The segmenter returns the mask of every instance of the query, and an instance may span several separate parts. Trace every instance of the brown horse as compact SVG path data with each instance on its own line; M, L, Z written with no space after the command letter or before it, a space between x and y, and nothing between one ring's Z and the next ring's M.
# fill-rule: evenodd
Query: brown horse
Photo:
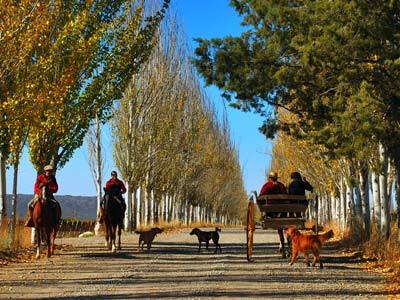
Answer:
M59 228L59 223L61 216L61 209L59 206L55 207L51 202L51 196L46 187L44 186L42 189L42 193L34 207L32 218L34 224L36 239L37 237L37 246L36 259L40 258L40 247L42 239L46 238L47 246L47 257L51 257L52 254L54 254L55 246L54 242L56 237L57 232Z
M104 223L106 231L106 245L111 252L116 252L117 247L116 246L116 236L118 233L118 250L121 250L121 230L123 225L124 215L124 211L119 198L120 195L112 192L105 189L104 202L105 209L104 210Z

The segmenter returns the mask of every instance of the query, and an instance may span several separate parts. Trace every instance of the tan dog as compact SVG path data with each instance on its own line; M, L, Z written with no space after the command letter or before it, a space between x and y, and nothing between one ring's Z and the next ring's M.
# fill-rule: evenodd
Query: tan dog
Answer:
M316 234L306 235L300 233L297 229L293 227L288 228L284 229L286 235L291 241L292 249L291 260L290 265L293 265L296 261L299 252L303 252L306 265L310 266L308 258L310 252L312 252L314 256L314 260L312 266L314 267L317 261L322 269L323 265L320 259L320 250L323 243L327 240L334 236L332 229L325 233L320 235Z
M135 233L139 234L139 240L138 251L142 250L144 250L143 247L146 242L147 245L147 249L150 250L151 246L152 243L156 235L162 233L164 230L160 228L156 227L146 231L135 231Z

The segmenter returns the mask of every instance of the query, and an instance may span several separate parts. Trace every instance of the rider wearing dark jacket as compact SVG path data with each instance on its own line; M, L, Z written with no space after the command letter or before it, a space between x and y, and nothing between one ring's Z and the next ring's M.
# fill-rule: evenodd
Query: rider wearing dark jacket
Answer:
M304 178L302 178L300 173L298 172L292 172L291 175L292 182L289 184L288 189L288 193L292 195L305 195L305 190L313 192L313 188L309 182Z

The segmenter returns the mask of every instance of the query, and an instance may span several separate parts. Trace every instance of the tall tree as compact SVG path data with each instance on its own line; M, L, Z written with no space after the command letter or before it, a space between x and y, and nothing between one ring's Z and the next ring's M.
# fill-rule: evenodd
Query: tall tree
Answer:
M248 111L252 110L266 117L261 129L269 137L273 137L277 128L295 137L324 147L325 154L334 159L348 161L352 168L361 161L368 161L369 165L385 176L380 164L377 153L380 143L386 150L384 155L396 161L396 169L400 168L394 149L399 146L399 114L395 115L400 106L399 97L400 74L398 33L400 28L399 16L400 4L395 1L386 2L361 0L353 1L291 1L287 2L267 0L232 0L231 4L242 16L246 30L241 36L210 40L198 39L199 45L196 50L195 65L208 84L214 84L223 90L225 98L235 107ZM280 118L277 107L281 107L297 116L294 122ZM348 189L353 189L353 177L357 172L344 172ZM356 204L354 213L358 213L360 205ZM387 207L386 196L382 208Z
M94 1L83 4L79 1L70 3L65 16L68 20L67 25L61 27L57 35L48 39L46 46L50 48L45 57L39 57L37 67L41 72L43 80L41 83L48 89L41 88L36 97L51 98L53 103L45 103L40 109L41 113L37 128L41 129L32 131L29 137L31 160L38 170L44 165L50 162L55 166L62 167L82 143L91 122L99 115L102 119L107 118L113 101L120 98L130 78L147 58L153 45L153 35L170 1L165 0L163 8L152 17L143 20L141 12L144 8L135 1L116 1L110 2ZM58 70L54 77L54 69Z

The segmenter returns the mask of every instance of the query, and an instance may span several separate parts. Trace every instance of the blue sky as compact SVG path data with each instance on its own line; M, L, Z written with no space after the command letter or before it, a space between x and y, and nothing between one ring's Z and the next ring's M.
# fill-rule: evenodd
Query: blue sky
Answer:
M231 129L231 138L239 150L240 162L242 167L245 186L246 191L259 190L265 179L265 173L271 157L271 145L258 130L262 123L262 118L252 113L246 113L227 107L228 118ZM172 6L176 11L188 38L189 45L194 48L193 38L199 37L206 38L221 37L229 35L237 36L244 30L240 25L241 19L229 5L229 0L172 0ZM95 189L88 165L86 148L84 144L75 154L65 167L57 172L57 178L60 188L58 194L63 195L81 195L88 196L96 194ZM31 194L36 176L35 172L29 161L27 153L24 153L20 168L18 193ZM105 169L106 181L111 170L115 168L112 158L112 144L109 129L105 128L103 136L103 142L105 149ZM223 110L224 104L219 91L216 87L207 87L207 93L219 112ZM7 192L12 193L12 173L9 169L7 176Z

